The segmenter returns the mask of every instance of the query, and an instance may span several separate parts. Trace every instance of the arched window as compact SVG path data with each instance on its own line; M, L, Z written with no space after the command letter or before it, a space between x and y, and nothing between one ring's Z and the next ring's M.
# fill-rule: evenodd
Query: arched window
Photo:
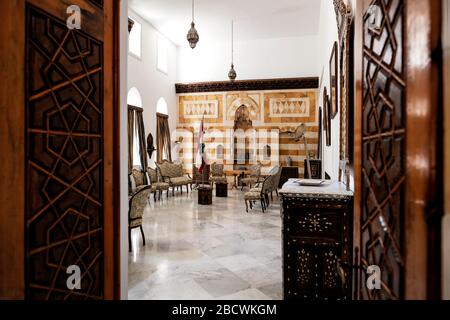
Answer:
M263 157L265 161L270 160L271 158L271 147L268 145L267 144L264 148L264 150Z
M136 87L132 87L129 91L128 93L127 100L127 104L133 106L137 107L142 108L143 105L141 96L139 91Z
M216 155L217 159L219 160L223 160L224 158L224 148L222 144L221 144L217 146Z
M134 111L133 119L134 118L132 138L133 136L133 149L132 151L133 155L132 157L133 161L132 166L135 167L141 166L140 157L140 151L139 140L138 127L136 119L136 114ZM138 109L143 107L142 99L139 91L136 87L132 87L128 92L127 101L129 108L137 107Z
M164 114L164 115L168 115L168 105L166 101L162 96L158 101L157 104L157 113Z

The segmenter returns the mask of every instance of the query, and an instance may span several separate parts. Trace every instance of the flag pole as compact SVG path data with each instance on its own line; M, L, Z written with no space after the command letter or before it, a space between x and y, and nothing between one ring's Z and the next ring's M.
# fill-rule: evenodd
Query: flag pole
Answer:
M201 149L202 161L203 163L204 159L203 155L205 150L204 149L204 120L206 111L205 113L204 111L202 118L201 126L202 134L202 140ZM202 187L204 187L204 173L203 169L201 170L202 180Z

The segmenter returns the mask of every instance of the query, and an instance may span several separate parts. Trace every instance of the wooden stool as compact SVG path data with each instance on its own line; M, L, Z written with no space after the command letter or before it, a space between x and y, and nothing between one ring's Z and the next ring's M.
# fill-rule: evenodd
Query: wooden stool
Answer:
M212 205L212 188L208 186L202 186L198 188L198 204L201 205Z
M216 185L216 197L228 197L228 183L222 182L217 182Z

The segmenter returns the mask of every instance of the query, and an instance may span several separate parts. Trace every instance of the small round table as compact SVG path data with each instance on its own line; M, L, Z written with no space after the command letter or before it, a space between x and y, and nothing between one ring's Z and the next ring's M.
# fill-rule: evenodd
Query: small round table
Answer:
M228 197L228 183L226 182L218 182L214 185L216 185L216 197Z
M208 186L201 186L199 187L198 188L198 204L201 205L212 205L212 188Z

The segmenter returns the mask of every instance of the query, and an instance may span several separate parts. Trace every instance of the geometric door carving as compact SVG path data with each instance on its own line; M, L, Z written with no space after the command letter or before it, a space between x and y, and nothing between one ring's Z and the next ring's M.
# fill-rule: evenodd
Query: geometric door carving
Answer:
M104 227L103 204L103 60L103 43L78 30L68 30L66 23L32 6L27 6L26 23L26 95L26 181L27 193L26 224L26 297L32 299L101 299L104 294L104 258L103 239ZM72 291L67 288L66 281L69 276L66 272L69 265L78 265L81 270L81 289ZM93 1L101 6L104 1Z
M406 122L405 67L403 59L405 44L404 28L405 16L405 1L377 0L371 3L379 8L366 13L363 24L363 97L362 124L362 201L361 224L361 264L364 269L371 265L380 266L382 286L381 290L368 290L366 286L367 275L365 270L361 270L361 279L359 291L361 299L403 299L404 277L404 249L402 232L404 223L405 197L405 150ZM382 24L373 25L377 17ZM374 17L374 13L382 16Z

